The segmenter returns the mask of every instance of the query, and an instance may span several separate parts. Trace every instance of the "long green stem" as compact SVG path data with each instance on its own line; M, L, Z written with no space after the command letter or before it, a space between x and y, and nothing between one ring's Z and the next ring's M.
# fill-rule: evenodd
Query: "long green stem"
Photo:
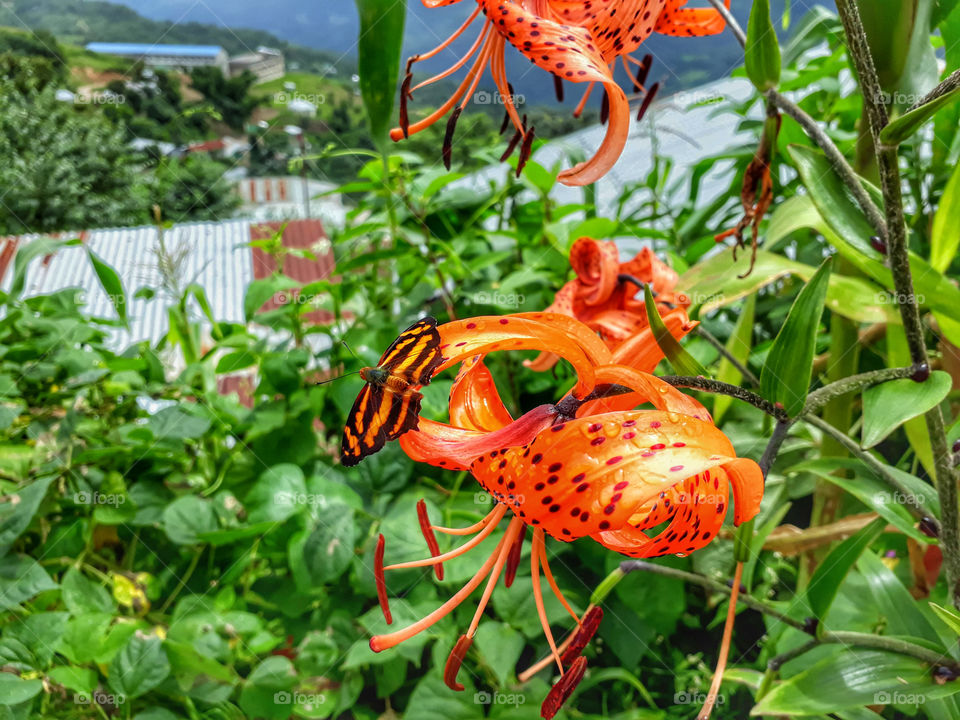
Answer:
M897 148L884 145L879 136L889 122L881 87L858 8L854 0L838 0L837 5L847 38L848 52L858 75L876 148L886 213L888 258L893 277L898 304L913 363L920 367L929 366L924 332L910 267L906 224L902 200L902 189ZM941 408L937 406L924 414L933 452L935 473L942 514L941 544L951 602L960 608L960 509L958 505L957 478L949 451Z

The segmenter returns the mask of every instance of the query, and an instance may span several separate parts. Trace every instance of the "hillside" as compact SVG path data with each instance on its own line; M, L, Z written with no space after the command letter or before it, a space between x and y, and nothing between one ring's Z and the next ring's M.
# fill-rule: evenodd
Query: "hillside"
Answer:
M137 12L153 12L154 8L147 8L143 2L126 3L136 9L97 0L7 0L0 4L0 26L48 30L62 42L82 45L94 41L153 42L220 45L232 54L240 54L264 45L283 50L291 66L308 71L330 73L332 67L338 76L349 77L355 70L355 59L313 47L304 47L260 29L243 29L242 23L235 30L211 17L208 24L192 21L170 22L158 17L147 18Z

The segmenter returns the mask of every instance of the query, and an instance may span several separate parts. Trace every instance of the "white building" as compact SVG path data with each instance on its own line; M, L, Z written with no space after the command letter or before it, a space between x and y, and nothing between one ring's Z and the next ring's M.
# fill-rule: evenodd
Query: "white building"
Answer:
M229 62L230 76L238 76L247 70L257 76L259 82L266 82L281 78L286 74L285 59L283 53L276 49L261 46L254 52L232 57Z
M86 49L92 52L127 58L135 62L142 61L146 66L189 71L199 67L215 67L228 77L230 73L230 61L228 53L221 46L194 45L152 44L94 42L87 45Z

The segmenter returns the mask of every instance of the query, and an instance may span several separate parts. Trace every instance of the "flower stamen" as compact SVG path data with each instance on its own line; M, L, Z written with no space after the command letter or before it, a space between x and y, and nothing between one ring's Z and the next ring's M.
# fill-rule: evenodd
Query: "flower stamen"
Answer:
M432 557L435 558L440 555L439 545L430 523L425 501L421 498L417 504L418 517L422 533L426 541ZM442 563L437 562L434 566L434 569L437 580L443 580L444 575Z

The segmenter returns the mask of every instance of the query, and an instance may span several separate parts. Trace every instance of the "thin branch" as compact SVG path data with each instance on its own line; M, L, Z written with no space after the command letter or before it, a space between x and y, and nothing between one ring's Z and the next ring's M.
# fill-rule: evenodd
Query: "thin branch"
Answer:
M916 367L904 367L877 370L854 375L829 384L814 391L809 394L803 411L805 415L813 414L835 399L849 393L861 390L891 380L908 378L914 376L920 369Z
M892 473L890 473L886 463L878 459L870 452L862 449L858 443L829 423L816 416L805 416L802 420L831 436L847 449L850 453L858 458L883 480L908 500L902 504L918 519L929 518L933 516L933 512L925 508L924 503Z
M950 75L916 103L909 108L908 112L912 111L936 100L943 96L952 92L960 88L960 68Z
M715 394L726 395L738 399L751 405L782 422L789 422L789 417L785 411L757 394L738 386L698 376L664 376L659 379L675 387L694 389Z
M721 341L700 325L698 325L693 332L705 340L711 345L740 372L742 376L755 386L759 386L759 380L753 372L745 365L738 360L725 346Z
M925 337L910 267L906 223L903 208L902 189L897 148L884 146L879 137L889 121L881 87L857 5L854 0L837 0L837 5L847 38L848 52L859 79L876 151L889 232L887 236L888 258L912 362L919 368L929 368ZM938 405L925 414L934 462L938 493L942 512L941 544L951 602L960 608L960 510L958 506L957 479L947 441L942 412Z
M723 18L741 46L745 48L747 36L745 32L728 8L723 4L722 0L710 0L710 2Z
M763 474L764 478L766 478L776 459L778 453L790 430L794 423L793 421L779 421L760 460L759 465Z

